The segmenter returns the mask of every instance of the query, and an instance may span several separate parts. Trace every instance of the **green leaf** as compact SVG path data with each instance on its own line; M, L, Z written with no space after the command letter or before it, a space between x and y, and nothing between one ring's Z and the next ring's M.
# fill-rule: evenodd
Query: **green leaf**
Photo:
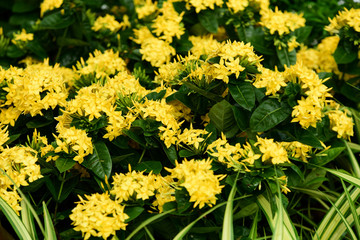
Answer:
M61 29L65 28L69 26L75 22L75 17L74 19L73 15L64 15L59 11L52 13L44 17L40 23L39 26L40 29Z
M308 189L318 189L322 184L327 179L325 178L326 172L324 169L320 168L314 168L306 177L302 186L306 187Z
M291 108L285 103L281 103L274 99L267 99L256 108L252 115L250 119L250 127L252 131L257 132L261 132L266 131L274 127L279 124L283 121L288 117L289 117L291 112Z
M335 147L331 148L315 155L315 157L311 158L310 162L317 165L322 166L328 163L333 160L345 150L345 147Z
M124 211L129 217L125 222L127 223L131 221L140 215L144 210L144 208L140 207L126 207Z
M356 58L357 60L358 53L357 49L353 45L352 43L346 40L341 40L338 45L336 50L333 55L335 60L337 64L347 64L353 62Z
M302 127L296 125L294 130L295 138L296 140L304 144L314 147L314 148L323 149L321 142L318 137L317 137L311 132L307 129L303 129Z
M29 208L23 199L21 202L21 218L22 222L23 222L32 238L33 239L38 239L36 232L35 224L34 222L34 218Z
M218 29L219 26L216 12L211 10L203 10L197 14L199 22L205 29L211 33L217 33Z
M211 121L220 132L224 132L225 136L229 138L235 136L239 129L237 126L233 113L231 104L225 100L223 100L212 107L209 112L209 117Z
M347 98L357 103L359 101L360 97L360 88L351 84L347 82L344 82L341 87L340 89L340 93L344 95Z
M273 45L272 41L266 41L265 35L262 29L257 27L255 28L252 26L249 27L245 29L246 36L246 40L249 42L251 42L251 44L255 49L257 51L261 53L261 54L270 55L274 55L275 53L275 51L273 49Z
M195 153L195 152L183 149L179 151L179 156L182 158L186 158L191 157L197 155L197 153Z
M145 171L147 173L153 172L154 174L158 174L160 173L162 169L162 165L161 162L157 161L146 161L139 163L134 169L134 170L141 171Z
M255 105L255 93L254 88L252 84L247 82L243 82L235 85L233 84L229 84L228 87L231 95L234 99L239 105L247 110L251 111L251 110Z
M25 53L24 51L20 49L16 46L14 45L10 45L7 49L6 55L10 58L17 58L22 57Z
M53 124L53 120L50 120L50 121L40 117L39 118L35 118L26 123L26 127L30 129L33 128L39 128L50 125L52 122Z
M344 191L345 194L350 207L351 212L355 223L355 228L357 232L357 239L359 239L360 237L360 226L359 215L357 213L355 204L353 200L352 200L348 190L342 179L341 180L341 181Z
M60 47L65 46L75 47L76 46L87 46L91 45L89 43L79 39L73 38L68 38L60 37L57 39L57 43Z
M68 158L63 158L62 157L58 158L55 162L56 168L60 171L58 172L62 173L70 169L74 166L76 162L72 159Z
M174 211L176 210L174 209L158 214L155 214L155 215L149 218L144 221L142 221L140 225L127 236L125 240L131 240L135 234L139 232L142 229L151 223L161 218Z
M234 117L238 126L241 131L245 131L245 129L247 129L249 125L249 113L244 110L239 108L240 107L232 106L232 110L233 110Z
M305 41L309 36L311 32L313 27L311 26L304 26L306 27L302 27L295 30L294 33L296 37L296 41L300 43L306 42Z
M43 47L40 44L37 40L33 40L33 41L28 42L26 46L31 52L41 59L47 58L48 57L47 53Z
M93 154L91 155L82 162L82 165L90 170L98 177L102 180L105 180L105 177L109 178L111 174L112 166L112 160L106 144L100 141L93 144Z
M15 0L14 4L12 6L12 11L16 13L20 13L29 12L38 8L39 4L39 1L37 0Z
M234 238L233 219L233 203L236 192L237 186L237 180L239 175L239 171L234 181L232 188L228 197L228 200L226 206L223 223L222 239L231 240L235 239Z
M163 143L161 144L164 151L170 162L175 166L175 163L178 158L177 153L177 151L174 145L171 145L168 149Z
M19 238L25 240L32 240L32 238L28 232L25 225L23 223L17 215L16 213L5 200L1 197L0 198L0 208L2 212L10 223L12 225L13 229L16 233Z
M44 201L43 203L44 220L45 230L45 237L44 235L45 240L53 240L57 239L56 233L54 227L52 220L52 219L45 203Z
M289 67L289 66L297 64L296 63L296 51L294 50L290 52L289 52L287 48L281 48L281 50L279 50L276 46L276 52L279 60L282 67L285 65Z
M215 206L211 208L207 211L201 215L196 219L181 230L173 239L174 240L182 240L185 236L191 229L199 220L204 219L204 217L217 209L227 204L227 202L223 202L223 203L218 204ZM233 199L234 201L242 199L248 197L248 195L244 195L244 196Z

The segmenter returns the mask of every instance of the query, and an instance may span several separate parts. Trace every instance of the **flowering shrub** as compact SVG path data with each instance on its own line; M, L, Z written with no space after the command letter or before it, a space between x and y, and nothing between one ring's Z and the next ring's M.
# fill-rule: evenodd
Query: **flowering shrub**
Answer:
M17 0L5 7L10 13L1 20L0 37L0 203L0 218L3 225L10 226L6 219L44 214L45 227L53 226L51 236L62 239L251 239L271 237L275 239L332 239L360 237L360 226L357 211L359 206L360 168L354 152L360 152L359 11L355 2L321 1L316 4L300 1L290 6L284 1L253 0L185 0L149 1ZM10 234L46 235L50 232L31 227L23 220L25 234L14 227ZM10 218L6 209L12 209L16 214ZM29 204L35 209L28 213Z

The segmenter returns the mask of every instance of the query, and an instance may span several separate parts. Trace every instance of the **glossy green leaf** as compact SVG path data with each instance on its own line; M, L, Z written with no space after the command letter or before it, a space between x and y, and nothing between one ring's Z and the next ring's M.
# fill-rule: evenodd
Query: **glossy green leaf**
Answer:
M160 173L162 169L162 165L161 162L157 161L145 161L140 163L133 169L139 171L144 171L148 173L153 172L151 173L158 174Z
M250 119L250 127L252 131L257 132L261 132L266 131L274 127L282 122L291 115L291 109L286 103L281 103L274 99L267 99L256 108L252 115Z
M39 25L39 28L42 29L61 29L65 28L69 26L75 22L75 18L71 15L64 15L59 11L57 11L46 16L42 19Z
M355 102L359 102L360 96L360 88L351 84L352 83L344 82L341 87L340 90L341 94L342 94L347 98Z
M216 33L218 29L219 25L217 17L217 15L214 11L210 10L203 10L197 14L200 23L205 29L211 33Z
M140 215L145 209L141 207L126 207L124 211L129 217L125 222L127 223L133 220L137 217L140 216Z
M333 55L335 60L337 64L347 64L352 62L356 59L358 54L356 49L351 43L346 40L341 40L338 45Z
M212 107L209 112L209 117L211 121L219 131L224 133L228 138L235 136L239 129L237 126L233 113L231 104L225 100L223 100Z
M315 155L315 157L311 158L310 162L320 166L322 166L333 160L342 153L345 149L345 147L334 147L327 150L321 152Z
M245 109L250 111L255 105L255 93L254 88L252 84L247 82L243 82L235 85L233 84L229 84L228 87L231 95L238 104Z
M112 168L112 160L109 152L105 143L100 141L93 144L93 154L91 155L82 162L82 165L90 170L98 177L102 180L105 180L105 177L109 178L111 174Z
M296 64L296 51L294 50L290 52L289 52L287 48L281 48L280 51L277 47L276 49L276 52L281 66L283 67L285 65L289 67L290 66Z
M313 28L312 26L304 26L306 27L302 27L295 30L294 33L296 37L296 41L300 43L303 43L309 36L310 35Z
M62 157L58 158L55 162L56 168L60 171L58 172L62 173L70 169L74 166L76 162L72 159L68 158L63 158Z
M238 107L234 106L232 106L232 108L235 120L240 130L243 131L248 128L249 124L249 116L250 114L244 110Z

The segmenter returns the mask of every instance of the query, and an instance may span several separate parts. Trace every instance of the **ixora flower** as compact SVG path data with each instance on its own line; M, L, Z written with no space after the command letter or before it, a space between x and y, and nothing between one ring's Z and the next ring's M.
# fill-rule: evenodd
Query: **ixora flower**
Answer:
M121 29L122 28L126 27L124 23L121 23L117 21L113 15L106 14L104 17L100 16L96 19L92 27L92 30L96 32L98 32L102 30L108 30L113 33L115 33Z
M170 177L177 180L176 185L183 187L187 190L190 196L190 202L194 202L194 208L198 206L201 210L205 205L211 206L215 204L217 199L216 195L221 193L221 189L225 186L220 186L220 181L227 175L215 175L212 169L211 160L190 160L184 159L180 164L176 161L176 167L172 169L164 168L171 173Z
M106 240L110 235L115 235L116 231L121 229L125 230L127 225L124 221L130 217L124 212L125 206L111 199L109 193L97 193L90 195L85 195L85 200L83 197L79 196L80 201L78 202L76 207L72 211L69 217L73 222L71 223L75 226L74 230L83 232L84 239L88 239L92 236L97 237L101 237Z
M44 0L40 5L40 16L43 17L43 16L46 11L50 11L57 8L61 8L59 7L63 4L63 0Z
M13 39L10 41L14 44L21 48L25 46L25 45L28 41L32 41L34 38L34 34L32 33L27 33L25 29L22 29L21 32L14 33L13 35Z
M352 8L349 10L345 8L343 11L339 11L338 15L335 18L331 19L329 18L330 23L329 25L325 27L325 30L331 33L338 33L340 29L346 26L353 28L356 32L360 32L360 9L356 9Z
M298 28L306 26L305 25L305 18L303 18L301 14L292 13L284 11L284 12L280 11L276 6L275 11L273 11L270 9L267 10L262 12L261 20L260 24L268 29L269 29L270 34L274 35L276 32L279 36L283 36L284 34L288 34Z

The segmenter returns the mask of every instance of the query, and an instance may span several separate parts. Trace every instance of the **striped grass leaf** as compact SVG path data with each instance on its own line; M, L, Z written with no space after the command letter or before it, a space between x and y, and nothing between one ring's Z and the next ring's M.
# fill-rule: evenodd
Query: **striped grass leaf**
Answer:
M255 217L254 217L252 226L250 230L249 237L251 239L256 239L257 237L257 229L258 221L259 211L256 211Z
M21 220L27 229L33 240L38 239L36 232L34 220L34 218L29 208L23 199L21 202Z
M235 179L230 193L228 199L226 206L223 223L222 239L225 240L232 240L234 239L233 222L233 201L236 193L237 185L237 180L239 175L239 171Z
M137 233L148 225L155 221L172 212L176 210L175 209L171 209L171 210L158 214L155 215L142 222L135 230L131 232L125 240L129 240Z
M44 238L47 240L55 240L57 239L56 234L50 214L46 205L44 201L43 203L44 221L45 229L45 233Z
M345 145L349 156L350 162L353 168L353 170L355 174L356 177L360 178L360 167L356 158L354 155L354 154L351 149L347 141L343 140L345 141L343 141Z
M273 233L275 232L275 228L278 220L279 209L278 209L273 213L269 200L264 197L262 194L257 197L257 204L258 202L260 208L264 214ZM285 209L282 206L282 219L283 219L282 223L284 231L283 232L283 239L299 239L298 235L294 226ZM283 205L282 204L281 200L276 196L275 197L276 201L276 205L279 206L279 204Z
M341 215L347 216L346 215L350 208L350 204L346 196L345 191L333 205L331 209L328 212L323 219L314 236L313 235L313 240L321 240L336 239L340 239L342 235L346 232L346 227L342 220L341 216L337 213L336 209L338 209ZM358 198L360 197L360 189L355 187L352 191L353 186L350 186L347 191L351 190L350 195L350 200L354 202ZM354 220L352 214L345 219L351 225ZM359 207L356 211L359 216L360 209Z
M360 223L358 215L356 211L356 209L354 201L352 200L348 190L347 189L346 185L345 185L343 180L341 178L341 181L344 191L345 194L349 204L350 204L350 207L351 213L354 219L354 223L356 231L357 231L357 239L360 239Z
M351 239L357 239L356 236L349 223L342 212L338 208L333 202L329 200L335 210L340 217L342 221L346 227L347 231L350 233L351 237ZM332 236L333 240L335 236ZM335 238L338 239L340 239L340 235L339 238ZM350 201L352 201L351 198Z
M1 197L0 198L0 208L12 226L18 237L23 240L32 240L32 238L23 222L22 222L20 218L7 202Z
M273 231L273 235L272 239L275 240L280 240L284 239L284 228L283 224L284 220L283 205L281 199L282 198L280 188L279 182L277 180L277 184L278 198L276 198L277 212L274 217L275 217L275 227Z
M45 232L44 227L37 214L35 210L31 205L26 196L20 189L14 181L4 170L0 169L0 172L5 175L7 176L14 186L24 202L27 206L35 219L40 229L44 236L45 236Z
M344 173L343 172L331 169L325 168L325 170L338 177L348 182L353 185L358 186L356 187L360 188L360 178L354 177L348 174Z
M196 219L181 230L173 239L174 240L180 240L184 238L185 236L199 220L203 219L206 216L217 209L227 204L227 202L223 202L223 203L218 204L207 211L201 215ZM249 195L244 195L244 196L232 199L235 201L249 197Z

